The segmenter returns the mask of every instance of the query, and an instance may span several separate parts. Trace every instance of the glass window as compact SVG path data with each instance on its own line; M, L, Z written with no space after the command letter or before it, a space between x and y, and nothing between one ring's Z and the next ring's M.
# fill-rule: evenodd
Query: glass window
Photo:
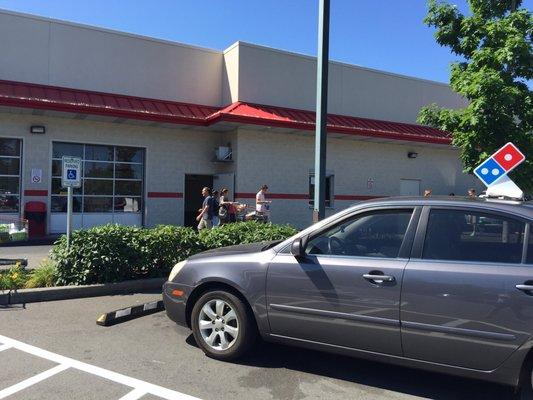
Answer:
M83 157L83 144L63 143L53 143L53 158L57 158L61 159L64 156Z
M114 212L141 212L141 197L130 197L114 196Z
M115 183L116 183L115 190L115 194L120 195L125 195L140 196L142 193L142 181L126 181L116 180Z
M326 207L332 207L333 203L333 189L334 179L333 175L326 176L325 197L325 203ZM314 199L315 177L313 173L309 177L309 204L314 206Z
M115 178L132 179L143 179L142 172L142 164L121 164L117 163L115 166Z
M20 158L14 158L0 157L0 175L14 175L18 176L20 172Z
M67 212L67 196L52 196L51 201L51 212ZM82 196L73 196L73 212L80 212L82 205Z
M0 213L18 213L20 209L20 198L21 166L21 140L15 139L0 138Z
M424 245L423 258L427 259L450 260L474 262L521 263L525 227L525 223L497 215L471 211L453 210L431 210Z
M0 156L20 157L21 153L21 141L18 139L14 139L0 138Z
M113 178L113 163L101 162L84 162L84 170L83 172L85 177L102 178Z
M52 163L52 176L59 177L63 176L62 175L62 160L53 160Z
M0 177L0 193L7 194L19 194L19 178L18 176L16 177Z
M125 162L143 163L143 150L138 148L128 147L116 147L116 161Z
M112 146L92 145L85 145L85 160L110 161L114 161L114 151Z
M412 214L412 209L403 210L383 211L362 214L341 223L311 239L307 245L306 254L342 255L347 256L393 258L397 258Z
M52 178L52 195L67 195L67 188L62 188L61 183L61 178ZM78 194L82 194L82 189L81 187L79 188L73 188L73 193L74 195Z
M84 195L113 195L113 180L93 179L84 179Z
M95 197L85 196L83 200L84 200L83 205L83 211L85 212L92 213L113 212L113 197Z
M527 245L527 258L526 262L529 264L533 264L533 224L529 224L529 242Z
M61 156L66 155L80 156L84 160L82 174L83 174L82 187L74 189L74 194L78 195L79 207L75 209L85 212L142 212L142 201L144 178L143 162L144 158L144 150L139 148L100 145L63 143L55 142L53 146L52 173L52 196L65 196L68 190L61 188L61 175L62 171ZM52 212L61 212L65 199L56 198L51 208Z

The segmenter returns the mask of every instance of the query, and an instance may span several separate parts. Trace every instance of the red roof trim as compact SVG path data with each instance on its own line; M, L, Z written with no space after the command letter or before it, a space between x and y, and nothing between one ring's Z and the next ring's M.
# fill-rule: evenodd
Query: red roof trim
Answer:
M237 102L223 108L114 94L26 83L0 80L0 105L7 106L49 110L143 120L165 123L207 126L220 122L229 122L277 127L301 130L315 130L315 113L311 111L241 102ZM451 137L449 133L427 126L329 114L328 119L328 132L387 139L442 144L451 144Z

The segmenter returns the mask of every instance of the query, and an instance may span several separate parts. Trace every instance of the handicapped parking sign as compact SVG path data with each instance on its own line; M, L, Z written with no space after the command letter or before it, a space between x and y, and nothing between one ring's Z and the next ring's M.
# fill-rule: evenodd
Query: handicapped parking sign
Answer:
M62 156L62 187L66 188L71 187L78 188L76 187L81 187L81 165L82 161L80 157L76 157Z

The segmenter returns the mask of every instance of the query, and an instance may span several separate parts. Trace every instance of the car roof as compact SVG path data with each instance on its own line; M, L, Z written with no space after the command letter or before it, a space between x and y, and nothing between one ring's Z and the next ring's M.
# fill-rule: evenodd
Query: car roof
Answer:
M481 198L477 197L473 198L458 196L437 196L423 197L389 197L370 200L355 204L353 209L371 205L382 206L396 205L429 206L443 206L466 207L472 207L496 211L500 211L522 216L533 220L533 203L513 200L508 200L489 198Z

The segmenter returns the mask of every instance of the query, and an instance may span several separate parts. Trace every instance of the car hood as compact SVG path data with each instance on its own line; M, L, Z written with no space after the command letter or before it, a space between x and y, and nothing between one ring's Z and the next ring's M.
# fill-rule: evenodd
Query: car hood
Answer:
M281 242L279 239L275 241L266 241L247 244L236 245L213 249L199 253L189 258L189 260L194 260L209 257L216 257L220 256L242 254L259 252L268 249Z

